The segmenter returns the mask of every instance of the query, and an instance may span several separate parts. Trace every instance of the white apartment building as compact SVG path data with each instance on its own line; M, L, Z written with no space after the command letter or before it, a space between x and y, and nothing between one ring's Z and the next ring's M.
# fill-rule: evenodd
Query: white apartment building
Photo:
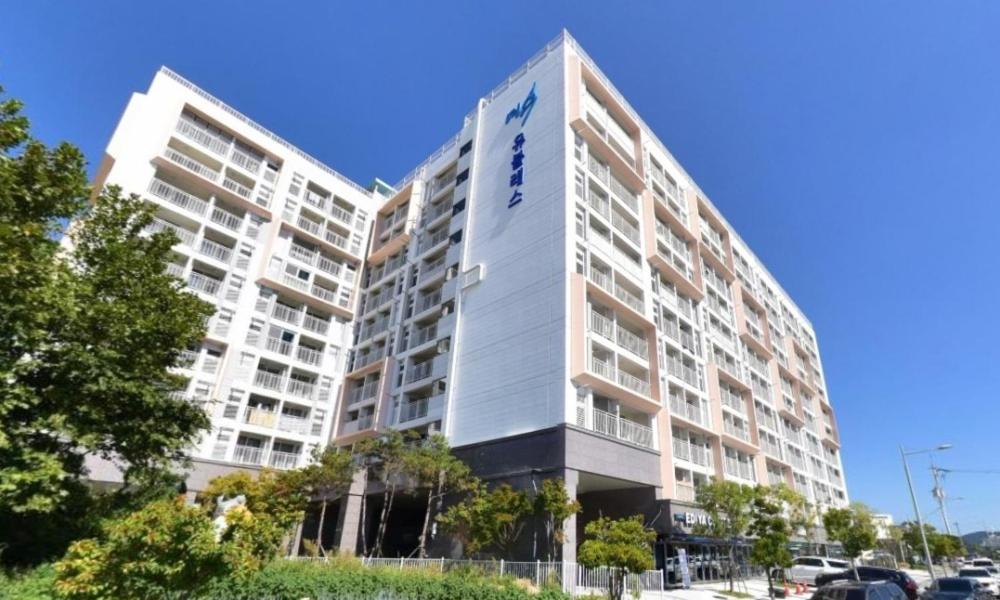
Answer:
M186 351L179 369L191 379L184 396L204 405L212 419L212 429L192 452L195 468L188 487L198 491L208 479L234 466L288 468L305 465L311 449L330 440L357 303L357 291L374 211L378 204L372 194L165 68L157 73L147 93L133 94L109 144L97 174L95 186L114 184L157 205L153 230L173 229L179 239L169 271L187 282L189 289L217 307L202 344ZM114 477L99 465L96 477Z
M584 510L569 526L562 556L571 561L584 524L596 515L645 514L660 534L656 556L661 566L682 547L694 554L713 554L712 542L691 535L701 515L693 503L696 487L716 477L752 484L787 483L823 507L847 504L837 428L814 332L808 320L702 191L573 38L564 32L475 105L454 137L394 186L365 191L166 69L157 75L148 93L134 95L110 144L97 182L118 184L158 205L157 227L173 227L181 239L172 270L219 307L204 343L185 358L192 399L209 400L214 428L197 447L195 484L223 470L247 465L283 468L303 464L310 447L328 442L344 446L390 427L442 433L481 477L530 489L546 477L562 477ZM358 489L341 503L334 539L347 551L358 547ZM388 546L406 552L406 523Z

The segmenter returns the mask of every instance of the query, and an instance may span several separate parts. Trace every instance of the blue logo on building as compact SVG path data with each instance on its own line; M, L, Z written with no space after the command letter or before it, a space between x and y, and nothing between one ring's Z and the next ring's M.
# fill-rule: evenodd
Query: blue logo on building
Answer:
M520 189L525 180L525 149L526 138L523 132L518 132L513 141L511 148L513 153L511 161L511 174L509 180L509 187L513 188L513 193L508 202L509 209L523 201L524 196ZM522 128L528 119L537 101L537 95L535 89L536 85L534 81L526 98L506 115L505 125L516 119L520 119Z
M513 119L521 119L522 128L530 116L532 110L537 100L537 96L535 90L535 83L534 81L528 94L522 102L517 105L507 114L505 124L509 124Z

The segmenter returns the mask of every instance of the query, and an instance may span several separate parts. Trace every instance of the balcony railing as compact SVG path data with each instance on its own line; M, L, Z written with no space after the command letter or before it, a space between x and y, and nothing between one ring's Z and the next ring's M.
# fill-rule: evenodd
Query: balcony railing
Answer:
M745 427L745 425L738 425L734 422L724 418L723 425L724 432L741 440L749 442L750 440L750 436L749 432Z
M329 320L320 318L307 314L305 314L302 325L306 329L313 332L325 335L329 328Z
M614 324L612 320L598 312L591 310L590 329L596 333L609 340L614 340Z
M671 413L692 422L696 423L705 427L709 426L708 412L703 403L699 400L697 404L691 404L684 399L676 395L670 395L669 400Z
M653 448L653 432L652 428L595 408L592 413L593 419L593 430L598 433L644 447Z
M151 234L167 231L173 232L182 244L190 246L194 241L196 236L195 233L178 225L159 218L154 218L151 224L144 230Z
M432 293L421 298L420 311L422 312L436 306L441 303L442 297L442 293L440 289Z
M252 189L228 177L225 177L222 183L223 188L243 198L248 199L252 196Z
M696 444L684 439L674 438L672 446L674 454L674 458L684 460L703 467L711 467L712 464L710 452L706 447L700 444Z
M629 291L620 285L616 284L614 294L616 298L617 298L633 309L641 314L644 314L644 305L642 299L638 296Z
M243 421L248 424L271 428L275 426L278 416L275 411L254 407L247 407L244 413L244 417Z
M345 421L341 427L340 435L347 435L373 428L374 418L373 414L368 414L353 420Z
M268 371L259 370L255 372L254 385L266 389L274 391L282 391L284 387L284 378L281 374Z
M410 383L422 380L430 377L433 369L433 360L429 360L419 363L414 363L409 370L407 377L407 383Z
M165 157L184 168L213 182L217 182L220 176L219 171L197 160L168 147L164 152Z
M295 468L298 460L298 454L294 453L278 451L271 451L268 463L273 468L285 470Z
M610 186L612 193L634 212L638 212L638 200L636 195L627 188L613 175L610 176Z
M296 358L301 361L309 365L318 366L322 361L322 352L318 350L305 346L300 345L296 347Z
M435 411L442 405L444 397L443 394L430 397L412 400L401 405L398 422L403 423L427 417L433 408Z
M261 465L264 455L264 449L259 447L245 446L237 445L234 451L233 458L233 462L251 465Z
M210 216L211 221L233 231L238 231L242 228L243 218L217 206L212 209Z
M206 201L160 180L153 177L148 188L150 193L155 196L168 201L175 205L199 215L205 214L209 205Z
M617 330L617 341L619 345L625 348L634 354L644 359L648 359L648 344L644 338L618 325Z
M303 200L308 204L321 210L326 210L327 198L310 190L306 190L303 196Z
M252 156L234 147L231 156L232 163L240 167L253 175L257 175L259 172L262 164L262 160Z
M617 375L617 383L620 385L645 396L649 396L651 388L649 382L627 372L619 369Z
M226 153L231 142L206 129L196 122L182 116L179 119L176 125L175 130L187 139L194 141L203 147L217 154L224 156Z
M273 319L292 324L297 325L302 317L303 314L301 310L292 308L279 303L275 303L272 309L271 315Z
M746 405L744 399L731 391L726 387L720 387L720 393L722 404L727 407L742 414L746 414Z
M352 221L353 217L352 213L336 205L331 203L328 211L331 216L341 222L350 225Z
M354 365L353 369L355 370L363 368L385 357L385 347L374 349L364 353L360 353L355 356Z
M348 395L348 404L351 405L376 398L379 390L380 382L376 380L365 383L362 387L357 387L351 390Z
M608 198L598 193L592 188L589 192L589 204L597 213L606 219L610 218L610 203Z
M221 262L228 264L232 256L232 249L224 245L206 238L201 241L198 249L201 254Z
M753 467L750 463L739 461L738 459L727 456L725 459L725 470L726 474L746 480L751 481L755 481Z
M310 399L314 397L316 386L314 382L291 378L288 380L287 393L298 397Z
M640 239L641 237L638 228L629 222L616 211L611 211L611 219L613 227L624 235L628 239L637 246L641 244Z
M177 278L183 278L183 274L185 269L184 265L177 264L172 262L166 264L165 272Z
M217 296L222 286L222 281L207 276L197 272L191 272L188 278L188 286L193 289L211 296Z
M292 343L285 341L278 337L269 337L271 336L265 338L264 346L266 350L287 356L291 354L292 348Z
M318 237L321 237L322 224L311 220L300 215L296 221L296 225L300 228Z
M678 356L666 355L666 362L667 372L671 375L698 389L702 389L701 381L695 368L684 363Z
M693 485L677 482L676 487L677 500L684 502L695 502L697 494L696 491L696 487Z
M313 284L310 289L310 293L314 296L326 302L333 304L337 304L337 296L336 292L317 284Z

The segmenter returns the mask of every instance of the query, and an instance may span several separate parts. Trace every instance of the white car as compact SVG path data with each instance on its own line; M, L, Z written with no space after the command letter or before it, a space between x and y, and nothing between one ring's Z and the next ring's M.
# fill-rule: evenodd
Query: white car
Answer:
M817 576L824 574L833 574L842 572L850 568L850 564L845 561L833 559L827 557L807 556L796 558L793 562L793 566L787 570L787 578L794 583L805 583L809 585L815 585Z
M976 567L976 568L967 567L959 570L958 577L975 580L981 584L982 588L989 592L995 596L1000 594L1000 586L994 576L985 568Z

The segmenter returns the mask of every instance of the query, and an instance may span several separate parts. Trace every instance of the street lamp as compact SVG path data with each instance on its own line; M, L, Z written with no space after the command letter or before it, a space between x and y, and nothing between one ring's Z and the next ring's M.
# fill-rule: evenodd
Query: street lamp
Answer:
M932 583L936 581L932 560L927 540L923 522L914 490L909 467L907 462L906 457L912 455L946 450L952 448L952 444L940 444L936 448L914 451L905 451L902 445L899 447L906 477L921 537L924 553Z

